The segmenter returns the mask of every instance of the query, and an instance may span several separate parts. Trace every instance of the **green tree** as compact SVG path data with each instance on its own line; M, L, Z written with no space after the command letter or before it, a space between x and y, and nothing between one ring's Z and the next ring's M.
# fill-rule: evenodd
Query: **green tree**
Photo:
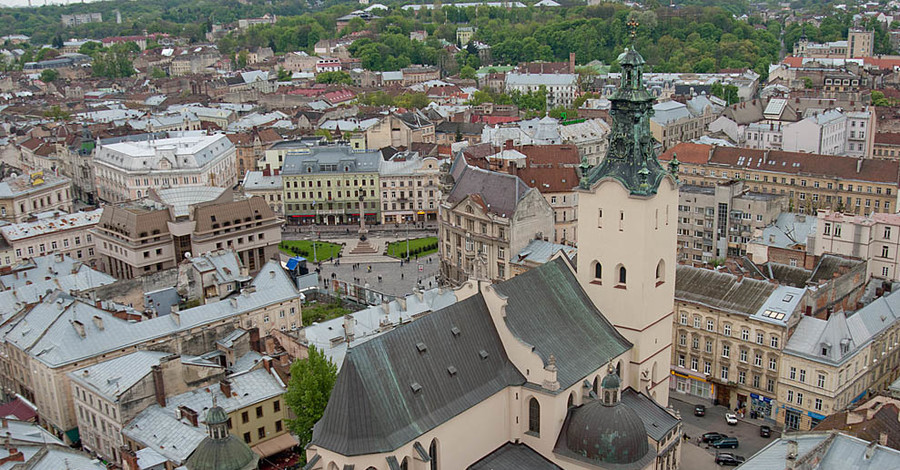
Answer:
M154 66L151 70L150 73L150 77L154 79L161 79L166 77L166 73L163 69Z
M461 79L476 79L476 70L472 67L468 65L464 65L460 70L459 75Z
M71 115L67 112L61 109L60 105L54 105L48 110L44 112L44 116L55 121L65 121L69 119Z
M421 109L427 107L431 102L425 93L404 93L396 98L395 102L396 106L408 109Z
M53 82L59 78L59 74L56 70L50 69L44 69L40 75L40 80L46 83Z
M338 368L326 357L324 353L314 346L310 346L308 352L308 358L297 360L291 365L291 376L285 396L285 402L292 410L297 418L288 420L288 426L292 433L297 435L301 449L311 441L313 426L323 415L335 383Z
M291 81L292 77L292 74L283 68L279 68L278 72L277 73L277 81L282 82L287 82Z
M333 84L343 84L352 85L353 83L352 77L346 71L334 71L330 72L323 72L316 75L316 83Z
M240 69L246 68L248 63L248 50L242 50L237 54L236 61L237 68Z

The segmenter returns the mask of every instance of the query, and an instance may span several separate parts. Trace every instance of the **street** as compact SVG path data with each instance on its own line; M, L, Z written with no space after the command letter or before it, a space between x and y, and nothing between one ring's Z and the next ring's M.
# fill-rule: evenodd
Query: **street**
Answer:
M706 404L706 415L702 417L694 416L694 404L679 400L680 395L673 394L670 398L670 406L680 412L685 435L690 437L690 442L682 449L682 463L681 468L703 470L719 468L713 460L717 450L713 448L706 449L707 445L698 443L700 436L708 432L719 432L738 439L740 446L736 449L723 449L722 452L729 452L748 458L753 455L781 434L773 430L771 438L764 438L759 436L759 425L742 420L733 426L727 424L723 415L728 411L725 407Z

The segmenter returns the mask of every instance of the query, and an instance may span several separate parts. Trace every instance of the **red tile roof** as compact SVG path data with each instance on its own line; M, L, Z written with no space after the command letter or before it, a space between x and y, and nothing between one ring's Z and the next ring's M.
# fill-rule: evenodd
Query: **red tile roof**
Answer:
M570 192L579 184L576 168L572 167L560 167L556 168L540 167L529 167L515 170L515 174L521 178L528 186L538 189L542 193Z
M670 148L658 156L660 161L668 161L672 159L672 154L676 154L679 161L683 163L700 164L707 164L710 154L710 146L705 144L685 143L680 143Z
M900 165L897 161L861 159L850 157L779 151L769 151L741 148L716 147L709 163L716 165L792 174L830 177L851 180L897 184Z
M37 416L36 410L31 406L19 398L18 397L13 400L0 406L0 416L5 417L12 416L21 421L34 421Z
M875 144L890 145L900 145L900 133L878 132L875 136Z
M571 165L576 166L581 162L577 148L573 145L527 145L516 147L516 150L527 156L528 166L540 165L544 166L549 165L554 166Z

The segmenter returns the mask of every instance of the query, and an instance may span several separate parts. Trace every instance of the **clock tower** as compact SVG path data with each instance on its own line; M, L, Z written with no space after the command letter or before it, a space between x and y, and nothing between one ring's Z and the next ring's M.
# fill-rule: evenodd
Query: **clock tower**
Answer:
M612 126L607 154L597 166L592 168L583 163L579 192L579 208L577 274L580 282L596 306L634 346L629 363L619 365L624 383L650 396L663 406L667 406L673 320L678 197L677 178L678 162L675 158L666 170L658 160L649 124L655 99L643 85L643 57L630 46L617 59L622 68L620 84L610 99Z

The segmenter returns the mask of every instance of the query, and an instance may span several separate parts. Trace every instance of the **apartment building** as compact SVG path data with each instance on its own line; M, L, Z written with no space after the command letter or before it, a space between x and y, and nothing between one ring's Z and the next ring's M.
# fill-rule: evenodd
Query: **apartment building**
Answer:
M0 181L0 219L7 222L18 223L24 222L34 214L49 211L71 212L72 206L71 182L69 178L39 171L25 175L10 176Z
M719 183L715 186L704 186L684 185L679 188L679 200L678 247L680 260L694 262L705 262L732 256L744 256L747 251L747 245L756 230L760 230L770 224L785 210L787 205L785 196L775 194L752 192L744 181L732 180Z
M281 221L262 198L245 196L228 189L216 188L181 187L151 192L150 198L105 206L99 222L93 231L100 257L99 268L115 277L129 279L175 267L188 253L203 253L225 249L236 251L241 263L255 274L277 251L277 245L281 242Z
M122 434L124 427L142 411L153 404L158 403L165 405L167 397L187 392L192 388L218 382L226 376L224 368L199 363L183 362L180 356L161 351L138 351L71 372L68 376L71 382L80 439L85 450L98 453L103 459L120 465L123 459L121 448L125 445Z
M248 171L254 171L257 167L257 163L264 155L267 148L272 144L282 140L281 136L272 129L264 129L260 130L255 128L247 133L228 134L228 138L235 147L236 167L238 178L242 180Z
M270 171L266 170L262 171L249 171L244 175L241 187L244 193L251 197L257 196L263 198L275 214L280 217L284 217L283 190L283 183L281 175L272 175Z
M514 276L508 263L513 256L519 253L532 239L549 237L553 230L553 210L538 190L528 187L519 177L505 173L494 172L471 166L460 155L442 179L448 180L452 177L452 189L448 188L440 209L439 228L441 275L445 280L454 283L462 283L470 278L496 280L503 280Z
M579 152L573 145L524 145L508 151L520 153L524 158L520 160L497 163L500 167L517 176L529 186L538 190L553 210L553 237L547 239L559 244L577 246L578 200L578 194L575 190L579 176L578 170ZM489 162L494 163L494 156L487 156Z
M581 158L587 159L588 164L594 166L598 165L601 159L606 155L608 146L608 138L610 131L610 127L604 120L598 119L588 119L582 122L569 123L560 125L558 131L563 143L575 145Z
M877 132L874 137L873 150L873 158L880 159L886 159L893 160L900 159L900 133L884 132Z
M168 132L166 138L158 138L152 133L101 142L94 156L94 168L97 197L106 202L120 202L140 199L147 196L151 190L190 186L213 186L229 188L237 183L235 148L226 135L208 135L203 132Z
M543 87L546 91L548 109L556 107L571 107L578 91L578 75L571 73L506 73L505 91L508 93L514 90L523 93L536 93Z
M783 126L783 135L782 150L792 152L800 152L829 155L843 155L847 154L848 138L848 119L847 115L837 110L830 110Z
M95 267L98 256L91 231L99 222L103 209L95 210L70 214L54 212L38 214L30 221L0 226L0 233L15 255L10 262L14 263L25 259L48 254L59 253ZM10 264L3 262L0 266Z
M284 188L285 215L290 224L322 224L329 225L358 223L360 214L364 214L367 223L375 224L381 220L379 166L383 159L380 151L358 151L346 146L326 146L295 150L287 155L281 172Z
M900 280L900 215L879 213L862 216L824 210L818 212L819 223L815 234L815 241L810 250L816 255L830 253L867 260L868 268L867 276L894 282Z
M396 148L403 147L409 148L414 143L435 143L436 139L435 130L435 125L425 114L418 110L402 113L392 113L382 118L375 124L367 128L365 132L365 149L381 149L387 147L392 147Z
M826 319L807 316L802 319L785 346L780 377L782 385L778 397L780 404L777 422L787 430L810 430L827 416L847 409L873 391L887 388L898 376L900 328L900 295L886 295L854 312L836 311Z
M693 97L685 103L672 100L658 103L653 106L654 114L650 121L650 128L654 138L662 144L662 150L667 149L680 142L687 142L706 134L709 124L714 121L721 111L723 106L715 104L704 95Z
M864 263L848 261L835 257L824 257L812 271L769 262L761 270L746 276L681 265L677 266L671 388L676 392L715 400L731 409L741 409L751 416L771 420L782 420L779 408L782 402L786 349L792 334L796 335L800 328L799 324L816 315L825 316L830 311L853 305L860 297L865 286ZM765 272L773 274L772 279L748 277ZM806 283L812 283L818 289L809 289Z
M680 178L686 184L706 186L714 185L723 180L742 179L753 192L787 195L788 211L813 215L817 209L829 209L858 214L893 213L897 207L898 161L863 159L850 157L789 152L719 147L701 144L682 143L663 153L659 160L670 161L675 154L681 163L679 168Z
M108 311L59 291L46 295L30 309L21 311L19 315L4 316L3 327L10 329L0 359L0 369L7 392L21 394L41 409L41 416L48 429L69 442L77 441L77 412L75 408L69 373L143 349L163 350L181 355L198 356L217 349L216 342L238 328L258 332L260 337L266 337L273 330L296 328L301 325L300 302L294 283L277 262L270 261L243 292L224 301L173 312L167 315L135 322L123 319Z
M379 173L381 188L381 223L425 222L437 220L439 207L442 195L439 184L441 161L433 157L419 157L417 151L402 160L393 159L379 162Z

